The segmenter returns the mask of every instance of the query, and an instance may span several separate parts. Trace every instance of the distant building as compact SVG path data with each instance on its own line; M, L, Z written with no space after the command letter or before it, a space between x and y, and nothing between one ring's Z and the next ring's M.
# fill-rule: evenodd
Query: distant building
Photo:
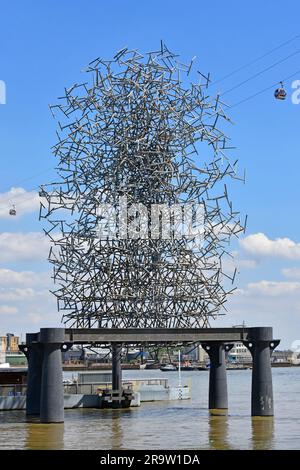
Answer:
M62 352L62 361L65 362L78 362L82 360L83 360L83 354L82 350L74 349L71 348L70 350Z
M11 333L7 333L6 338L7 336L7 351L10 352L19 352L19 337Z
M8 363L12 365L21 365L26 364L26 359L23 353L19 352L19 337L11 333L7 333L6 335L0 336L0 364Z
M0 352L19 352L19 337L11 333L8 333L4 336L0 336Z
M200 359L198 359L200 363L205 363L209 362L209 357L207 353L202 347L200 344L198 351L198 358Z
M194 346L189 345L182 348L181 349L181 354L183 359L191 361L198 361L199 359L199 348Z
M296 354L292 351L288 350L276 350L276 348L272 354L272 355L271 359L273 363L294 363L297 358L297 354L295 355Z
M4 336L0 336L0 353L13 352L19 352L19 336L15 336L15 335L11 333L8 333Z
M6 359L5 358L6 351L7 347L7 340L6 336L0 336L0 364L4 364Z
M7 336L0 336L0 353L5 353L7 350Z
M247 363L252 361L252 357L250 352L246 346L242 343L240 342L236 342L238 343L234 343L234 345L232 349L228 352L228 359L230 362Z

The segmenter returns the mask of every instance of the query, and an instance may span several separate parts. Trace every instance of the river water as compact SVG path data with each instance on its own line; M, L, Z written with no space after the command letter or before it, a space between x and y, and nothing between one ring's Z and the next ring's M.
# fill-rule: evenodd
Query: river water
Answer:
M273 378L275 409L275 418L250 418L251 370L228 371L229 412L227 416L210 416L207 409L208 379L208 371L182 372L182 382L192 386L192 400L142 403L141 407L124 410L75 409L65 411L65 424L49 424L27 423L24 411L0 411L0 449L300 449L300 367L292 368L273 368ZM134 378L167 377L170 385L177 385L178 377L176 372L164 373L158 370L123 371L123 379Z

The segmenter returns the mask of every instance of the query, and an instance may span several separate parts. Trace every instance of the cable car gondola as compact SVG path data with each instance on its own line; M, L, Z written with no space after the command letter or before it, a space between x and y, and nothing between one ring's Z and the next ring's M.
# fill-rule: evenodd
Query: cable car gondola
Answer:
M16 212L15 205L13 205L11 209L9 211L9 215L12 216L16 216Z
M280 88L276 89L274 93L275 98L279 100L285 100L287 94L283 86L283 82L280 82Z

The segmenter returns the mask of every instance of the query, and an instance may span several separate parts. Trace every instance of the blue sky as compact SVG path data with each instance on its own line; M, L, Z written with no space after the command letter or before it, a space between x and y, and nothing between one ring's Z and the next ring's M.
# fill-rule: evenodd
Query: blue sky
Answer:
M109 1L47 0L41 1L2 1L0 7L0 79L6 83L7 103L0 106L0 275L0 332L13 331L18 333L57 323L60 319L54 299L47 293L50 276L45 242L39 235L43 226L38 222L36 195L37 187L53 178L55 161L50 149L55 142L55 123L47 107L63 94L63 88L86 79L80 71L95 57L111 58L124 45L144 52L157 49L161 39L186 62L197 55L197 68L212 75L212 81L217 80L300 33L299 21L300 5L296 0L283 3L278 1L253 2L226 1L205 2L200 0L170 1L113 0ZM241 169L246 168L247 184L234 183L229 189L236 208L249 215L246 239L232 247L240 261L239 292L228 304L228 315L218 322L230 325L245 320L248 325L266 324L274 325L275 335L283 338L283 345L287 347L300 337L300 256L299 212L300 186L299 118L300 106L291 102L291 82L300 78L300 37L238 73L211 86L210 93L225 92L256 73L299 50L297 54L242 86L224 95L224 101L232 105L298 71L294 77L284 82L289 96L283 103L274 99L272 89L232 109L230 115L234 123L228 130L236 149L231 155L239 159ZM8 206L18 201L21 215L15 219L5 217ZM12 196L12 187L21 188Z

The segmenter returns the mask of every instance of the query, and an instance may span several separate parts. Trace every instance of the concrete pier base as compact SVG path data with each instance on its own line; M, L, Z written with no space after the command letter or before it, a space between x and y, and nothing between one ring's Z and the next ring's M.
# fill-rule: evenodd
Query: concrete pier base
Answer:
M40 419L41 423L58 423L64 421L64 396L63 385L62 362L62 357L61 348L64 341L64 328L42 328L40 331L40 340L43 350L43 360L42 375L41 392L40 415Z
M228 406L227 381L225 352L230 350L233 346L233 344L226 344L221 341L214 341L216 342L202 343L202 346L208 354L210 359L209 391L209 410L211 414L223 414L227 412Z
M279 344L279 340L273 340L273 333L272 328L267 327L250 328L249 341L243 341L251 353L253 361L252 376L251 412L251 416L274 416L273 391L271 365L271 355L274 348Z

